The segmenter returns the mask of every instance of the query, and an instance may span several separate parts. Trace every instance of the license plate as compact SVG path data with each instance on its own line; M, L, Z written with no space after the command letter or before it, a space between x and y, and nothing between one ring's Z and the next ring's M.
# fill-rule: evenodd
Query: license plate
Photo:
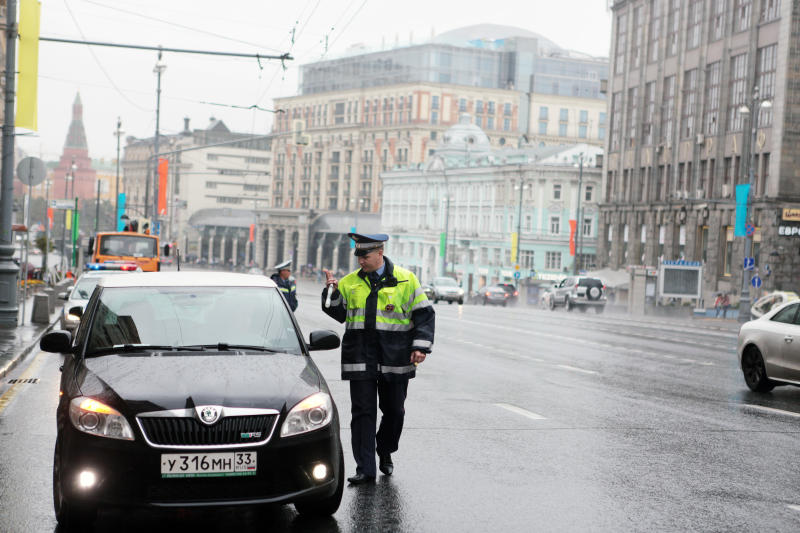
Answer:
M185 454L161 454L161 478L223 477L232 476L247 476L256 475L257 469L257 452L230 452L229 453Z

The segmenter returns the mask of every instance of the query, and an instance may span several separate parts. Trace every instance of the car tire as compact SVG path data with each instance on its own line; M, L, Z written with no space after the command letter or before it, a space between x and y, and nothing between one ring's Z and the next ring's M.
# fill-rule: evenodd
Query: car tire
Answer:
M438 299L434 297L433 302L434 304L438 303L439 300Z
M53 498L55 517L61 527L68 531L80 531L91 530L96 519L97 511L96 507L74 505L65 498L62 490L61 469L61 439L57 438L54 454L53 467Z
M569 297L566 297L565 300L565 307L567 311L573 311L574 307L575 307Z
M746 348L742 356L741 366L745 382L750 389L755 392L768 392L775 388L776 383L768 378L766 372L763 357L759 349L754 346L751 346Z
M503 302L501 305L504 307L507 307L507 302Z
M463 298L461 299L459 299L458 302L459 305L463 305L464 301Z
M344 462L344 458L342 450L340 448L339 457L339 466L337 487L335 492L329 497L314 501L315 500L299 502L294 504L296 510L301 516L316 517L324 517L332 515L337 511L340 505L343 495L345 475Z
M487 305L487 298L484 298L482 303L484 306Z
M553 296L552 295L549 299L548 304L549 309L552 311L556 310L555 309L555 300Z
M448 300L448 304L451 305L455 302L452 300Z
M587 298L590 300L596 300L600 298L602 294L602 289L597 286L593 286L588 289L587 294Z

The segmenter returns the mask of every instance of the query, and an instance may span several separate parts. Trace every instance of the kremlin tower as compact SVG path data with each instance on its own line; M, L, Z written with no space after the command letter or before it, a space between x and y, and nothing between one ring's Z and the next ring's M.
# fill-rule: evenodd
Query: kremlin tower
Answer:
M91 167L92 163L88 153L88 147L82 117L83 107L78 93L73 104L73 115L62 154L58 165L52 173L53 187L50 192L50 198L80 198L82 204L96 196L96 171Z

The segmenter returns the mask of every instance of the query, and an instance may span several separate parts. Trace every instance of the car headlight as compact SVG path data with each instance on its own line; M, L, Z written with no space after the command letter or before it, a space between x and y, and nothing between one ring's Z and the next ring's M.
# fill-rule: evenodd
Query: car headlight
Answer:
M322 392L318 392L306 398L293 407L288 414L281 428L281 437L285 437L304 433L316 430L325 426L331 422L333 414L333 405L330 396L326 393Z
M86 397L77 397L71 401L69 411L70 419L75 428L86 433L98 436L126 440L134 440L132 428L124 417L115 409L96 400Z
M461 288L458 289L458 294L459 296L463 296L464 292L465 291Z

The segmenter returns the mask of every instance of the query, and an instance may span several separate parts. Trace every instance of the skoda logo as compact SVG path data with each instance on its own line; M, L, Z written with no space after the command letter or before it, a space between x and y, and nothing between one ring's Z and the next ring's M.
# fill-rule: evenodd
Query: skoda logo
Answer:
M220 417L221 413L221 408L217 406L203 406L197 408L201 422L207 425L211 425L218 421Z

